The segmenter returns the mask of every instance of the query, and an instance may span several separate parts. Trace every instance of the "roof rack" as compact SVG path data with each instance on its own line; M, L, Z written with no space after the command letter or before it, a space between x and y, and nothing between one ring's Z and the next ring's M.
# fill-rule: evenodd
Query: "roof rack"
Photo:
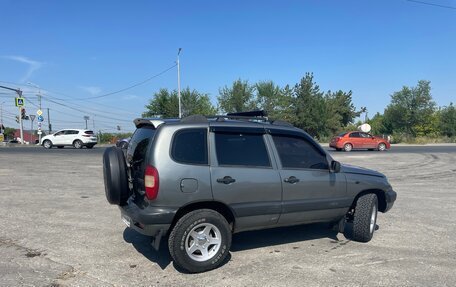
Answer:
M210 119L217 121L233 120L237 120L261 123L269 123L272 125L284 126L293 127L292 124L285 121L279 120L270 120L267 116L267 112L263 110L254 110L256 111L239 112L233 113L229 113L226 115L218 115L208 116L194 115L183 118L179 121L187 123L196 122L206 122Z

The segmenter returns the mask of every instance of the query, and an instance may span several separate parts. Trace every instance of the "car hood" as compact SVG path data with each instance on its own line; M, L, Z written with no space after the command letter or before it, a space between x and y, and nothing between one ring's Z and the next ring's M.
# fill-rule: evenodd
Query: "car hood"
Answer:
M341 164L341 172L355 174L360 174L364 175L381 177L385 177L385 175L379 172L369 169L351 165L345 164Z

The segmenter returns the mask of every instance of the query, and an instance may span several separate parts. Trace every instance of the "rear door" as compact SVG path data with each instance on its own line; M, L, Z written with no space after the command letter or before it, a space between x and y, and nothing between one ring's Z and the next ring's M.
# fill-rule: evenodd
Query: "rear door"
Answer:
M280 179L276 166L271 156L272 150L267 145L265 139L265 132L263 128L249 128L211 127L211 146L216 148L211 151L211 181L214 200L227 204L234 212L237 217L235 231L259 228L276 224L281 210L281 199L282 193Z
M63 143L66 145L72 145L75 139L76 140L78 137L79 131L77 130L67 130L66 129L65 134L63 137Z
M306 223L331 220L344 215L352 201L346 195L346 182L344 174L330 172L326 155L322 149L317 146L317 144L307 137L298 133L294 134L286 133L282 131L271 131L272 140L274 143L276 153L279 160L279 167L283 190L283 205L282 214L278 224L302 223Z
M353 146L353 148L357 149L364 148L364 142L362 137L361 139L360 132L353 132L349 134L349 141Z

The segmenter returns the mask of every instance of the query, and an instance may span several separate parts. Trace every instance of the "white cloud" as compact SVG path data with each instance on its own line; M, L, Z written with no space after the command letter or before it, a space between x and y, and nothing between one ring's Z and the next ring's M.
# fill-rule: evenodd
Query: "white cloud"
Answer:
M136 95L129 94L131 95L126 95L121 98L124 100L130 100L136 99L140 98Z
M87 92L93 96L95 96L101 93L102 89L100 87L92 86L81 86L78 88L80 88Z
M3 56L3 58L15 61L29 65L28 66L28 68L25 74L19 81L22 82L26 82L32 75L36 70L40 69L43 65L43 63L33 60L23 56Z

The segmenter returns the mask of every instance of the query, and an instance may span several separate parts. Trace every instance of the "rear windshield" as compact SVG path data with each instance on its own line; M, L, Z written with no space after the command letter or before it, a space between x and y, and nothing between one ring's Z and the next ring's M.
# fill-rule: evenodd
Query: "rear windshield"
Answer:
M341 133L337 136L341 137L343 137L348 133L346 132L342 132L344 133Z
M153 126L143 126L135 131L130 140L127 152L127 160L130 164L144 159L147 149L149 143L153 138L155 134L156 130Z
M86 134L94 134L94 132L89 130L84 132Z

